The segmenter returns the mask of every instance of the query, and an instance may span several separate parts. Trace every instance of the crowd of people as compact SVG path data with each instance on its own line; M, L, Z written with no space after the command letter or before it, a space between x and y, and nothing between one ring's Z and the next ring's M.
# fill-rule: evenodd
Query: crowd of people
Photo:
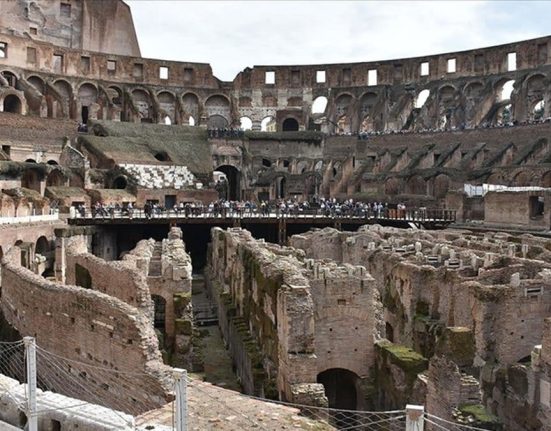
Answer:
M253 201L229 200L222 199L206 204L199 202L181 202L168 209L155 202L146 202L143 208L138 208L131 203L119 204L103 204L98 202L92 206L90 213L92 217L112 218L116 216L129 217L139 217L144 216L148 219L158 217L172 216L183 217L274 217L294 217L305 215L332 217L393 218L406 218L409 214L405 203L371 202L364 202L351 199L342 200L321 198L314 198L308 202L296 199L283 199L257 202ZM82 218L87 215L86 206L80 205L75 208L75 214Z
M450 128L425 128L413 130L412 129L402 130L365 131L355 132L349 132L339 131L335 132L335 135L340 136L356 136L358 140L367 140L371 137L376 136L400 134L398 135L417 133L432 133L463 130L488 129L496 129L539 124L551 121L551 118L539 118L541 119L536 119L519 122L520 121L511 121L495 123L485 122L478 126L471 126L463 125L459 127L454 126Z

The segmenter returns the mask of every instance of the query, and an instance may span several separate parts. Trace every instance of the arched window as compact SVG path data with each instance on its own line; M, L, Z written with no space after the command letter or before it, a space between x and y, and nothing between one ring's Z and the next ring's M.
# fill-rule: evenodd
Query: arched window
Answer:
M240 125L241 129L246 130L251 130L252 128L252 120L248 117L244 116L240 118Z
M499 91L498 96L499 101L509 100L513 91L515 81L513 80L509 80L502 85Z
M22 112L22 104L20 99L16 95L10 94L5 97L3 104L3 111L17 114L21 114Z
M422 108L426 102L430 94L430 90L426 89L423 89L418 95L415 101L415 108Z
M325 113L326 107L327 109L328 99L324 96L318 96L314 101L312 105L312 114L321 114Z
M188 121L189 126L195 126L195 120L193 116L189 116Z
M171 119L170 118L168 115L166 115L163 120L164 124L167 125L171 125L172 123Z
M283 131L298 131L299 129L299 124L297 120L293 118L288 118L283 121L282 128Z
M261 131L266 132L270 132L275 131L275 122L273 118L274 117L268 116L261 121Z

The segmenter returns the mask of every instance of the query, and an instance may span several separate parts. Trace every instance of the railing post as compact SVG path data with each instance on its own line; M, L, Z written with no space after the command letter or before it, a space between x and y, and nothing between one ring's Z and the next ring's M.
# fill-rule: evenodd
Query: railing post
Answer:
M424 431L424 406L412 405L408 404L406 407L406 431Z
M175 418L175 431L187 431L187 419L188 415L187 408L187 371L183 369L179 369L175 368L173 375L175 379Z
M26 361L27 384L28 388L27 391L28 395L27 404L27 421L29 431L38 431L37 420L36 391L37 380L36 373L36 348L35 339L32 337L24 337L23 341L24 341Z

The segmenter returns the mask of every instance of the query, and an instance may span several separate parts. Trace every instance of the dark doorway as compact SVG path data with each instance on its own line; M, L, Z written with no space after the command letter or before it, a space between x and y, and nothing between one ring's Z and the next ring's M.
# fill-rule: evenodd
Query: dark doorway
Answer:
M93 285L92 282L92 278L87 268L82 266L77 263L75 266L75 284L85 289L92 289Z
M88 119L89 115L89 110L87 106L82 106L81 115L83 124L87 124Z
M162 297L158 295L152 295L152 299L154 303L154 328L160 330L164 335L165 331L166 311L166 300Z
M341 410L357 410L357 396L356 385L359 377L354 373L346 369L334 368L325 371L317 375L317 382L323 384L330 408ZM331 422L338 427L352 427L356 425L356 419L354 413L348 412L336 412L331 414Z
M165 208L169 210L174 208L174 207L176 204L176 195L165 195Z
M226 199L231 200L239 200L241 193L241 186L240 188L241 176L240 171L236 167L229 165L222 165L214 170L224 173L226 175L227 183L227 194Z
M12 113L21 114L22 112L22 105L20 100L17 96L13 95L9 95L5 97L3 104L3 111Z
M299 129L299 124L297 120L293 118L288 118L283 121L282 128L283 131L298 131Z

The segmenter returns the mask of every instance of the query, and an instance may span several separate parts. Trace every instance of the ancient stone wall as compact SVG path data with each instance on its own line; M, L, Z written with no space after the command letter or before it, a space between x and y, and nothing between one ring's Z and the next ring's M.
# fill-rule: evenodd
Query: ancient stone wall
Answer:
M169 394L167 368L163 365L158 346L158 342L149 318L142 312L121 300L93 290L50 282L19 265L16 254L12 253L9 259L5 258L2 265L2 310L7 321L23 336L35 336L38 346L65 359L114 370L110 373L103 372L95 376L93 371L87 368L86 384L101 387L112 395L135 400L136 409L150 409L164 404ZM115 372L119 370L132 370L142 375L135 379L135 375ZM86 393L81 396L86 399Z
M317 376L334 369L345 369L359 379L370 379L370 368L375 363L373 342L378 336L380 314L377 310L378 296L372 279L363 267L349 265L341 266L319 261L303 260L301 253L296 250L254 240L249 233L240 229L222 230L216 227L213 232L207 272L214 295L218 297L220 325L236 361L247 391L258 389L258 381L273 379L280 396L291 401L299 397L309 398L302 384L315 382ZM359 391L357 406L365 406L365 394ZM260 368L255 376L254 363Z

